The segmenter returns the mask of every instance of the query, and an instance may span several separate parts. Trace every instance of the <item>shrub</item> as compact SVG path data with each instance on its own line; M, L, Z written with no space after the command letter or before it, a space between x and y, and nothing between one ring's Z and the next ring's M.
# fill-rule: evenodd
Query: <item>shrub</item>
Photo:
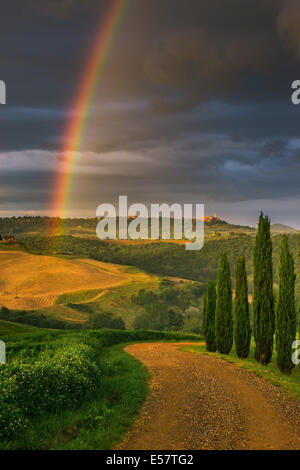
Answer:
M183 339L198 340L199 336L176 333L153 331L99 330L97 331L75 331L17 335L2 338L7 342L7 365L0 365L0 441L8 441L14 439L21 433L28 429L32 421L68 409L73 410L79 408L83 403L94 399L101 386L103 373L106 365L101 358L101 352L104 348L115 344L132 341L168 339L177 340Z

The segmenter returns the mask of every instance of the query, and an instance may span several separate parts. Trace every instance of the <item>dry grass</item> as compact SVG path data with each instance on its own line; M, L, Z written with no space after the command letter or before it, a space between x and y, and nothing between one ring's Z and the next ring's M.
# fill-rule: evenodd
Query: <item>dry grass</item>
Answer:
M117 285L127 280L127 276L123 274L124 267L88 260L67 260L53 257L33 255L22 252L15 251L0 252L0 304L12 309L37 309L53 305L59 295L70 292L86 289L106 289Z

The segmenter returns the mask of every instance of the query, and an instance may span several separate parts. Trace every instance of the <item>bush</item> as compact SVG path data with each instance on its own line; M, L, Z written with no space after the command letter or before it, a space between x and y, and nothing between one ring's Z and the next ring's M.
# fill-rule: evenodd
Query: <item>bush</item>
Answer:
M1 306L0 313L0 319L7 320L9 320L10 316L10 311L7 307L3 306L2 308Z
M85 402L92 400L98 392L101 386L102 378L106 365L101 359L101 352L104 348L115 344L132 341L168 339L177 340L183 339L198 340L197 336L177 333L150 331L100 330L102 331L58 332L17 335L2 338L7 342L7 365L0 365L0 441L6 441L14 439L21 433L26 431L32 421L68 409L77 409Z
M184 321L183 316L172 309L168 309L166 305L159 303L154 303L146 306L146 311L139 314L136 317L133 324L134 328L138 330L143 329L154 329L159 331L168 330L178 330L182 329Z
M101 329L105 328L114 329L125 329L125 324L122 318L120 317L114 316L110 313L103 312L105 313L95 314L94 314L92 318L87 322L87 327L90 329Z

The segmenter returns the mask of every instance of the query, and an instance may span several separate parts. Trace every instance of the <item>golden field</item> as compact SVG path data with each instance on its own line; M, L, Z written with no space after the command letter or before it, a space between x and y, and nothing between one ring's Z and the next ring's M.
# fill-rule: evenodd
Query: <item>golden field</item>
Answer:
M106 289L120 284L128 280L128 275L122 273L124 267L85 259L71 260L55 257L34 255L18 251L4 251L0 253L0 306L4 305L11 309L37 309L53 305L62 294L86 290ZM98 297L101 293L98 290L94 297Z

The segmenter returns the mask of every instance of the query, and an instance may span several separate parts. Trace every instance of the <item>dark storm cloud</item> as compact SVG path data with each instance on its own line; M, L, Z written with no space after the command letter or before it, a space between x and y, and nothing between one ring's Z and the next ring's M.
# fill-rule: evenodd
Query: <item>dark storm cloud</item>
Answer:
M297 140L299 131L299 109L290 103L291 82L300 77L300 1L292 0L131 0L111 50L91 112L77 168L73 210L79 209L93 215L97 203L115 197L115 192L128 194L133 201L173 200L217 203L289 197L300 197L298 184L300 144ZM72 112L72 104L100 21L112 0L28 0L12 0L3 5L0 20L0 36L1 78L7 82L8 106L0 108L1 143L0 150L1 181L0 209L21 207L45 210L52 191L66 126Z
M282 8L278 16L278 27L279 31L282 36L287 42L297 57L300 58L300 32L299 28L300 14L300 4L298 0L282 0Z

